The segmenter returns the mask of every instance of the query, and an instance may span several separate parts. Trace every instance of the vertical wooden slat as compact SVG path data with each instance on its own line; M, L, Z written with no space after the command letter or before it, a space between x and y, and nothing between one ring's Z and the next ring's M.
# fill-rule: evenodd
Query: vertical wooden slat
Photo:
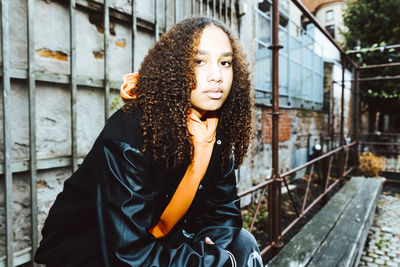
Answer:
M177 18L178 8L177 0L174 0L174 24L178 23L177 22Z
M136 0L132 0L132 72L135 72L135 53L136 45L137 27L137 17Z
M210 13L209 0L206 0L206 15L207 17L210 16Z
M74 172L78 169L77 160L77 116L76 112L77 92L77 86L76 63L76 30L75 7L75 0L70 0L70 6L69 10L70 16L70 77L71 99L71 143L72 165L72 171Z
M221 20L222 12L222 0L218 0L219 5L218 12L218 19Z
M13 216L12 209L12 173L11 164L12 160L11 149L11 114L11 95L10 72L9 30L8 1L3 0L1 3L1 24L2 28L1 41L3 62L2 69L3 100L3 116L4 152L4 167L5 189L5 194L6 236L6 266L13 266L14 259L13 258L13 239L12 220Z
M227 0L224 0L224 22L226 25L227 21L227 10L228 12L227 4Z
M38 246L38 226L37 195L37 168L36 145L36 101L35 97L36 93L35 82L35 75L34 71L35 67L34 55L35 57L34 36L34 0L28 0L27 17L28 41L27 47L28 51L28 77L29 99L29 123L30 157L30 185L31 193L30 191L31 199L31 238L32 244L31 257L33 258ZM32 266L39 266L33 262Z
M191 3L191 9L192 15L195 15L196 13L196 0L192 0Z
M109 117L110 111L110 103L109 99L110 95L109 74L109 61L108 63L109 55L108 51L109 45L109 0L104 0L104 7L103 5L104 11L104 90L105 116L105 120L106 122Z
M202 16L203 14L203 0L200 0L199 3L199 15Z
M233 14L234 4L234 0L230 0L230 22L229 26L232 27L233 25Z
M154 0L154 32L155 36L154 37L156 38L154 38L156 42L158 41L159 37L159 32L158 17L157 10L158 4L158 0Z
M214 19L216 16L216 5L215 0L212 0L212 15Z
M168 19L169 15L168 11L169 13L168 2L170 0L164 0L164 32L166 32L168 28Z

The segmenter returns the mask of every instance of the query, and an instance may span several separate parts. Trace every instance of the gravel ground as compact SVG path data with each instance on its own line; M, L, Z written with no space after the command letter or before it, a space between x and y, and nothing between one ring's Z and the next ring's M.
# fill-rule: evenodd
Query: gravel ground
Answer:
M394 185L388 184L384 186L384 190L379 198L376 213L374 219L373 225L370 230L364 250L360 262L359 267L370 266L391 266L400 267L400 184Z

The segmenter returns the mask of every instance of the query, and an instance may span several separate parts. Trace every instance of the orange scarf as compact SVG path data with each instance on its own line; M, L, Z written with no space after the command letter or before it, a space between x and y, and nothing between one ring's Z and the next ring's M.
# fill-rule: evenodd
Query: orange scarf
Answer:
M124 75L123 78L123 82L124 82L121 86L120 91L120 95L123 101L125 102L128 100L132 99L136 99L137 95L136 89L136 85L139 77L139 73L137 72L135 73L129 73Z
M191 139L194 146L194 153L192 162L189 165L170 202L160 217L158 224L148 231L157 238L165 236L185 214L189 208L195 196L200 183L202 180L208 167L216 137L216 130L218 122L218 117L214 114L209 114L204 122L192 112L188 114L188 120L187 124L188 130L191 135ZM138 73L124 75L124 83L121 87L121 96L124 101L128 99L135 99L137 95L136 89L136 85L138 77Z
M208 118L203 123L197 116L192 113L190 113L188 121L188 129L192 136L192 142L194 146L194 152L193 159L187 169L185 174L175 192L170 202L162 214L157 225L149 230L157 239L165 236L184 215L189 208L194 198L200 183L204 176L210 160L215 141L216 129L218 121L218 118L213 116Z

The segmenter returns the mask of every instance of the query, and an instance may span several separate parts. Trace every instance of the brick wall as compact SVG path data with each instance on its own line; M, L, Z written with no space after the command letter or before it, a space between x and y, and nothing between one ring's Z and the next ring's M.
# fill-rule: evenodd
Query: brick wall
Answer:
M279 142L283 142L291 139L291 110L280 109L279 124ZM270 108L263 108L262 111L262 117L261 121L262 125L262 130L263 142L264 144L268 144L272 143L272 114L271 116L272 109Z

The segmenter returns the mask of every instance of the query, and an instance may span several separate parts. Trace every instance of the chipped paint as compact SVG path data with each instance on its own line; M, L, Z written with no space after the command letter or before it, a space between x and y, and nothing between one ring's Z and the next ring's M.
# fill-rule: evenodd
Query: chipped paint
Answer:
M36 49L36 54L41 57L44 57L53 59L62 61L66 61L68 60L68 56L65 52L59 51L53 51L48 49L42 48L37 50Z

